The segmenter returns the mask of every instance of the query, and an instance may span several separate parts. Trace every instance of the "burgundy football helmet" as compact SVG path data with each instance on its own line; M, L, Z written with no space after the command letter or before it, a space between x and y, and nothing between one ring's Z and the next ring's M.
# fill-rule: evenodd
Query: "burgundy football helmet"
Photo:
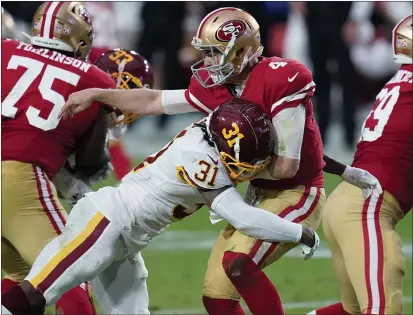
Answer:
M117 82L117 89L153 88L153 72L151 64L142 56L134 51L127 50L118 48L118 49L111 50L101 55L95 63L97 67L111 75L113 79ZM137 114L122 112L118 117L117 123L123 123L128 124L140 116Z
M226 102L215 109L209 116L207 120L207 128L210 138L215 144L220 154L221 160L228 170L230 177L238 182L247 181L253 179L256 174L264 170L269 165L274 150L275 140L274 129L270 119L258 105L245 100L235 98Z

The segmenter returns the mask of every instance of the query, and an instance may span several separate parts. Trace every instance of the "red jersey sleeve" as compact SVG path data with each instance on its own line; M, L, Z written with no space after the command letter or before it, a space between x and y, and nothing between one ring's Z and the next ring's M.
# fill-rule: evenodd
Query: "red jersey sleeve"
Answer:
M79 90L81 90L85 88L101 88L103 89L116 88L116 83L109 74L103 71L94 65L91 65L90 72L89 70L88 76L85 77L85 81L82 82L82 85Z
M227 89L223 85L219 85L208 88L204 88L197 80L194 76L192 76L189 87L185 92L185 97L188 103L199 111L207 114L211 113L214 109L232 97ZM205 72L200 75L207 75Z
M113 89L116 89L116 83L109 74L103 71L94 65L91 65L91 68L87 75L84 79L79 85L79 91L82 90L89 88ZM99 105L102 106L106 108L112 112L113 108L114 107L103 104Z
M304 65L298 61L287 59L283 59L283 61L276 62L272 62L273 66L269 65L269 69L266 74L270 76L268 80L269 88L268 98L268 103L271 103L271 117L273 117L285 108L295 107L302 103L305 106L314 94L315 86L311 71Z

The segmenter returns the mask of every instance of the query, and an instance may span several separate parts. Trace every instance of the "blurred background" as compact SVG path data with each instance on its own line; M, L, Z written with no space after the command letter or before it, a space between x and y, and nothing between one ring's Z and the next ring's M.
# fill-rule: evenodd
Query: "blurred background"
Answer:
M317 119L324 140L325 152L343 162L350 163L358 140L362 122L367 116L381 87L394 75L399 67L393 62L391 44L391 30L398 21L412 12L412 2L267 2L263 1L245 2L204 1L200 2L84 2L91 13L96 36L90 58L92 63L101 53L111 49L122 48L136 51L151 61L155 71L155 89L187 89L191 75L190 66L201 58L196 50L191 47L190 43L204 15L218 7L237 6L250 12L260 24L265 57L273 55L300 60L312 70L317 89L313 100ZM203 278L210 249L224 223L209 225L208 211L204 208L181 222L174 225L153 241L143 253L149 273L148 284L150 295L150 309L153 314L205 314L201 299ZM330 260L331 254L319 228L319 232L322 239L322 245L311 262L303 263L301 253L297 250L289 253L274 266L264 270L278 288L286 314L304 314L316 308L328 305L339 299L338 287ZM122 140L128 153L137 162L161 148L183 128L203 116L199 112L184 115L141 117L131 125ZM2 1L2 7L13 17L14 27L11 19L2 13L2 36L27 40L23 33L29 33L32 16L42 2L28 1ZM412 314L412 214L396 227L404 244L403 249L406 259L406 276L404 284L405 306L404 314ZM326 190L329 194L341 179L326 174ZM97 186L116 185L115 179L111 177ZM247 186L241 184L240 191L245 192Z
M198 2L157 2L84 2L92 15L96 36L91 61L108 49L119 48L132 49L149 59L155 70L155 87L161 89L186 89L191 75L190 66L201 56L189 45L203 16L218 7L235 5L250 12L260 24L265 56L277 55L286 58L295 58L307 65L313 72L317 86L314 102L317 118L323 137L326 153L347 162L351 161L359 135L359 129L383 84L397 71L397 65L393 63L391 47L391 30L399 19L412 12L412 4L408 2L271 2L264 1L240 2L211 1ZM128 153L134 157L152 153L160 148L181 129L203 115L195 113L184 115L139 118L130 128L123 140ZM3 1L2 6L14 17L15 29L13 36L25 40L23 32L30 33L30 25L33 14L41 2L31 1Z

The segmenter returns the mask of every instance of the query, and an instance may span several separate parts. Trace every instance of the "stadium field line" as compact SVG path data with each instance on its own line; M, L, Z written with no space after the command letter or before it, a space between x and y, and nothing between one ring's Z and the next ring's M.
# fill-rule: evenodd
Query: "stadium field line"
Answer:
M216 239L217 233L212 231L182 231L177 230L173 231L167 231L163 234L153 239L151 243L145 251L151 252L152 254L158 252L164 254L167 252L173 253L175 251L186 251L207 250L211 249ZM320 248L316 252L312 259L326 259L331 258L331 252L325 241L322 241ZM403 246L403 251L407 260L412 260L412 244L405 242ZM299 248L296 248L288 253L287 252L287 257L296 258L304 258Z
M284 311L285 310L302 309L306 308L313 309L333 304L339 302L336 300L328 300L324 301L319 301L297 302L288 302L283 304ZM206 314L206 311L203 309L166 309L162 310L152 311L151 314L168 315L177 314L181 314L183 315L188 314L192 314L196 315L201 314ZM412 303L412 296L404 298L406 304ZM243 308L246 309L246 304L242 304Z

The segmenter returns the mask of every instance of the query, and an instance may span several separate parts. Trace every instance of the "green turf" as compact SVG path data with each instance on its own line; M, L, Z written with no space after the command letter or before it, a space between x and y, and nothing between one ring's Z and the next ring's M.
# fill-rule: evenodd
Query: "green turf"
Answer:
M171 251L167 252L151 250L150 246L142 252L149 272L148 284L151 310L156 311L175 309L202 310L201 293L204 274L209 253L208 249L188 251ZM293 302L306 302L338 300L339 296L338 288L330 259L313 259L305 262L297 258L284 257L280 261L264 270L276 286L284 303ZM225 224L211 225L208 221L208 210L204 208L182 221L171 225L169 231L193 231L217 233ZM410 214L399 224L397 229L405 243L410 244L412 239L411 216ZM412 264L411 257L406 260L406 268L407 272L404 284L404 293L406 297L412 297ZM339 182L339 178L334 176L326 175L326 190L329 194ZM313 309L310 308L296 309L287 308L285 314L305 314ZM405 314L412 314L412 305L411 302L405 304ZM246 185L242 185L239 190L245 192ZM322 232L320 228L319 233L322 238Z
M149 273L148 284L151 310L162 313L162 310L180 309L187 310L203 310L201 299L201 293L204 274L209 253L209 249L204 249L189 251L162 251L151 249L151 244L143 253ZM338 286L335 280L330 259L313 259L305 262L297 258L284 257L280 261L269 267L265 271L277 288L284 303L339 300ZM212 235L216 233L224 226L222 222L216 225L210 225L208 218L208 211L202 209L182 221L172 225L168 231L192 231L196 233L206 233ZM410 244L412 239L411 213L399 224L397 229L406 244ZM411 257L406 260L406 275L404 285L404 293L406 297L412 297L412 265ZM327 193L331 192L340 180L336 177L326 175L326 187ZM288 307L285 314L305 314L315 307L310 307L295 309ZM405 314L412 314L412 305L411 302L405 304ZM111 178L98 186L114 184L114 180ZM245 184L239 189L245 193ZM52 313L50 308L48 313ZM320 228L320 237L322 233Z

